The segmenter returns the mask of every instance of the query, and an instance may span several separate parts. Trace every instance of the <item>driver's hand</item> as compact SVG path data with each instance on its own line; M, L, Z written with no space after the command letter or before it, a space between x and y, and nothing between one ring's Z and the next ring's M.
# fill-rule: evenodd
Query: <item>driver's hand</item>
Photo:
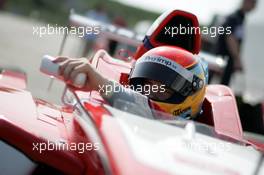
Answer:
M63 78L66 83L71 84L73 83L76 77L79 73L85 73L87 76L86 82L84 87L80 89L87 91L96 90L98 91L99 87L107 83L109 81L105 78L93 68L86 58L76 58L62 57L58 57L52 62L59 64L60 66L60 74Z

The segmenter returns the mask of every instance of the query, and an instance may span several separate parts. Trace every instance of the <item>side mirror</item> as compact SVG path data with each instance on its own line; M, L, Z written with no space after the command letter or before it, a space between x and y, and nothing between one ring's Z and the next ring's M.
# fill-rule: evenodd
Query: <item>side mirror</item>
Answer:
M142 45L140 45L136 54L136 58L138 58L147 51L155 47L166 45L175 46L182 48L194 54L199 54L201 47L201 39L198 19L196 16L190 13L178 10L172 10L164 13L160 16L155 21L147 32Z

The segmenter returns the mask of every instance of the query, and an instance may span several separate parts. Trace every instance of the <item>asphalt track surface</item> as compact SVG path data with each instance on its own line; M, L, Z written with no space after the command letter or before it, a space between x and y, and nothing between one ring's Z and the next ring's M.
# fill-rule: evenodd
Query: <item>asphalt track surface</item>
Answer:
M43 55L46 54L57 56L58 52L63 35L45 35L41 37L33 33L34 27L46 25L46 24L35 21L37 20L30 19L7 13L0 12L0 68L16 70L21 71L27 74L27 80L28 84L27 86L27 90L31 91L33 96L36 97L47 100L51 102L60 103L60 97L62 93L65 84L59 81L54 81L53 85L50 91L47 91L50 78L42 74L39 70L40 62ZM80 41L73 37L70 37L66 45L64 55L72 56L76 56L76 51L80 45Z

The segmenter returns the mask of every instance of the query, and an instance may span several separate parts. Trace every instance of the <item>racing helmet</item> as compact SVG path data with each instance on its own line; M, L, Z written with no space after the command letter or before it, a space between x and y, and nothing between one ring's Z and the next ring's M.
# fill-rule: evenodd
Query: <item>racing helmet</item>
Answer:
M129 84L135 87L139 85L144 86L144 82L147 80L153 80L159 82L172 92L172 95L166 99L157 99L150 97L150 99L155 105L155 109L163 112L168 113L174 116L180 116L184 118L195 118L200 111L205 96L206 86L208 79L208 67L205 61L201 58L181 48L173 46L161 46L152 49L148 51L144 54L137 60L130 73L129 78Z

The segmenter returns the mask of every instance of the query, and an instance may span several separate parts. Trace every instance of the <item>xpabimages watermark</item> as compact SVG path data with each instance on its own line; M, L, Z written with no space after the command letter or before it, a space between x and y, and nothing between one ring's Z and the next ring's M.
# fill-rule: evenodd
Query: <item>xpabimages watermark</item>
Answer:
M181 35L188 35L197 34L210 35L210 37L216 37L219 35L229 35L232 33L231 28L232 27L225 27L221 26L217 27L205 27L207 26L202 27L184 26L180 24L179 26L167 26L164 28L165 30L164 34L167 35L171 35L169 36L173 37L180 34Z
M42 37L46 35L63 35L65 34L76 35L81 38L86 36L89 35L99 35L101 31L101 27L99 26L77 26L79 27L72 26L68 27L64 26L52 25L48 24L44 26L33 26L33 35L35 36Z
M122 86L117 83L110 83L112 84L104 85L99 85L99 93L103 93L107 95L109 94L123 92L128 92L132 90L148 96L149 95L152 93L163 93L167 90L166 89L165 85L135 85L137 86L131 85L122 85Z
M61 142L57 143L49 141L48 142L34 143L32 144L33 148L32 150L35 151L39 152L40 154L44 151L73 151L77 152L81 154L85 152L86 151L99 150L99 143L83 143L85 142L76 143L72 142L72 143Z

